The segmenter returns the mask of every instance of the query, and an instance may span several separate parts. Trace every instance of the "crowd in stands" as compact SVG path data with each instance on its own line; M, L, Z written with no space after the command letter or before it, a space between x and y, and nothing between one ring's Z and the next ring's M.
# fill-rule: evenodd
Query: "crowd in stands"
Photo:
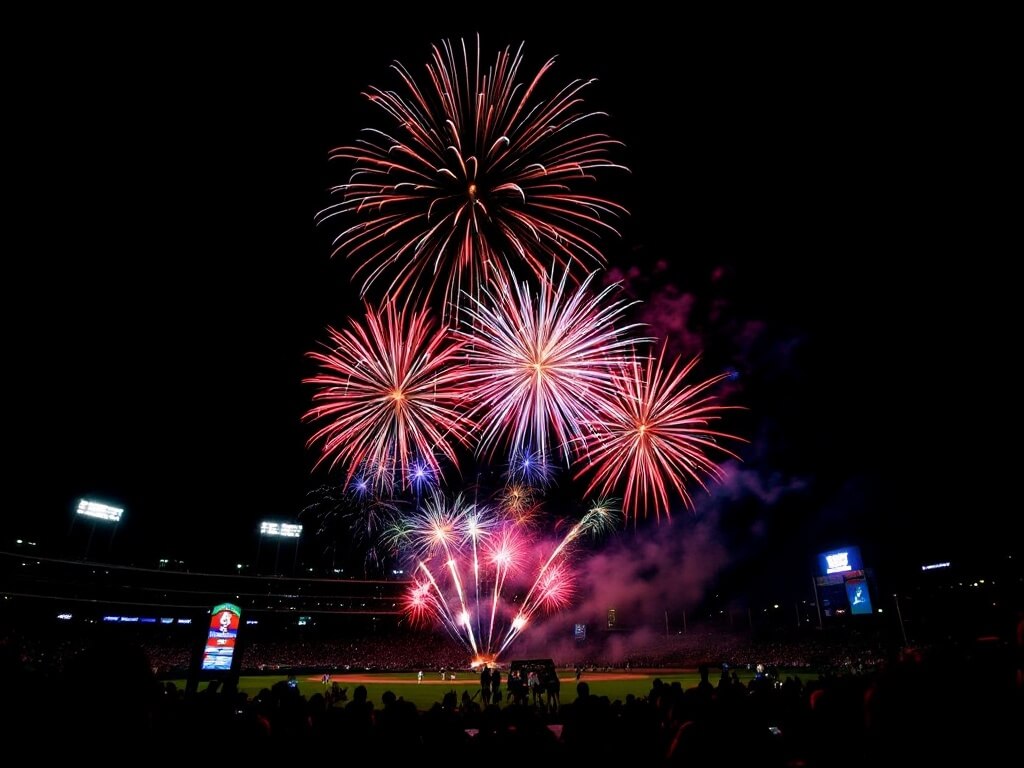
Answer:
M753 666L761 662L774 668L855 671L875 668L885 655L879 646L871 642L826 641L812 633L779 641L756 639L745 633L696 631L661 636L648 634L618 639L617 643L594 641L583 645L557 646L549 653L546 649L535 655L552 656L558 668L581 667L588 670L694 668L703 663ZM465 649L445 635L428 632L395 632L336 639L271 640L250 642L244 649L242 674L252 674L288 671L311 672L450 670L467 669L469 658ZM185 637L157 641L142 634L137 637L153 673L163 679L185 677L196 646ZM76 652L85 643L73 636L23 635L18 636L19 653L33 668L59 670L68 655Z
M647 640L625 655L603 655L601 645L580 648L555 660L557 666L564 668L582 667L591 670L695 668L701 663L720 662L743 665L766 664L775 668L827 670L861 670L875 667L885 657L879 647L870 645L826 643L812 636L780 642L753 642L747 637L727 634L691 633ZM425 633L358 637L347 641L255 642L246 646L243 673L289 671L404 671L466 668L468 656L463 648L446 637ZM161 677L182 677L189 667L193 648L180 642L176 644L143 643L143 647L156 674Z

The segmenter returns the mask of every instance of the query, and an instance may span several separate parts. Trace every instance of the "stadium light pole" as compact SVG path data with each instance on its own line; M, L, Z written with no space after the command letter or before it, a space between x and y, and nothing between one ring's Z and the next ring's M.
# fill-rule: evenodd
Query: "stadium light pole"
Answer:
M823 629L823 624L821 608L817 587L817 581L816 577L812 576L812 587L818 618L818 628L819 630Z
M904 647L909 645L906 632L901 610L898 593L894 593L893 595L902 637Z
M114 533L123 515L124 509L84 498L79 500L73 520L79 517L86 518L90 521L90 530L82 560L87 559L97 523L113 523ZM113 533L110 540L112 546Z
M260 543L264 536L270 536L277 539L277 544L275 552L274 575L277 575L280 549L282 539L295 539L296 550L295 551L295 557L297 560L297 555L298 541L301 536L303 527L301 524L280 522L274 521L266 520L261 522L260 527ZM293 572L294 570L294 560L293 562Z
M257 551L255 561L255 573L260 576L261 568L260 564L261 562L261 556L263 536L262 527L258 533L257 546Z

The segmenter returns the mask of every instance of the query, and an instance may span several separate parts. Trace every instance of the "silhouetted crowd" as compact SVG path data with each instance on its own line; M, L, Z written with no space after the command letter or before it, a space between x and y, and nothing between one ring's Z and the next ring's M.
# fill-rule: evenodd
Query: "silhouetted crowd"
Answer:
M486 703L450 690L425 711L387 691L373 702L362 685L339 697L330 686L308 698L282 680L250 697L226 681L191 693L159 679L141 645L107 640L67 654L60 669L35 667L14 642L3 643L4 730L24 744L44 747L47 754L194 758L199 754L220 764L245 756L292 755L299 759L341 759L345 754L389 764L406 760L480 760L489 766L522 765L533 760L583 760L595 765L621 759L648 765L848 766L902 759L946 764L960 754L971 764L983 763L1015 747L1022 710L1018 649L997 643L904 652L862 672L829 673L806 683L796 676L779 679L766 670L745 684L724 668L701 667L701 682L689 689L655 680L648 693L614 701L592 694L585 676L567 688L553 705L548 692Z

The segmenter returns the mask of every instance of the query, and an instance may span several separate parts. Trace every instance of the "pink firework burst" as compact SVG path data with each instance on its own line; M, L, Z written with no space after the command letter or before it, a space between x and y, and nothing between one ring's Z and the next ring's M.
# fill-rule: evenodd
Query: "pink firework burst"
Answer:
M358 476L384 490L396 477L408 484L413 461L418 457L433 474L442 474L438 459L442 456L458 467L455 445L468 445L472 423L464 416L465 393L460 384L464 341L450 336L445 329L435 329L428 309L408 313L389 302L378 312L367 305L364 325L352 320L346 330L327 329L330 340L325 351L308 353L320 366L322 372L304 381L319 388L304 419L323 423L309 440L309 444L322 443L320 462L329 461L332 467L341 465L347 473L346 484ZM360 473L369 465L378 471L365 477Z
M579 522L573 523L559 541L541 541L538 536L498 510L469 503L460 494L450 501L438 491L414 514L397 521L387 536L392 546L410 559L412 582L402 605L413 624L436 622L471 652L474 659L496 659L530 624L537 611L550 612L564 608L572 600L574 579L573 562L577 544L583 536L595 536L608 531L601 513L589 510Z
M627 361L626 351L643 341L626 335L637 325L615 326L632 302L608 299L618 284L609 285L596 295L587 290L596 273L591 273L573 291L568 287L569 267L556 285L553 275L544 275L535 297L526 282L516 282L514 275L495 268L488 289L463 307L467 329L461 330L472 353L467 360L466 382L475 402L470 416L480 421L479 452L492 454L500 442L508 442L512 456L529 454L544 463L559 449L571 464L570 444L584 438L580 425L597 420L602 406L614 393L614 372Z
M330 157L354 164L349 181L332 189L342 200L319 213L318 223L351 213L361 217L334 237L334 252L362 260L355 274L363 273L363 294L385 274L392 275L388 295L422 286L430 292L443 284L448 299L457 303L462 289L474 296L496 254L518 258L540 275L552 259L561 264L578 257L605 264L596 242L602 235L617 234L614 223L626 211L622 206L584 191L600 171L625 168L610 161L610 150L621 143L588 127L605 113L581 111L582 93L594 80L573 80L543 99L541 86L555 59L548 60L532 78L520 80L523 47L501 51L490 66L483 62L478 38L475 55L467 50L466 41L434 45L425 83L420 83L400 62L393 65L401 84L395 91L372 87L365 95L390 118L391 127L368 129L357 143L332 150Z
M664 345L658 358L648 357L645 365L635 358L621 371L619 390L615 397L603 399L600 417L588 423L585 465L575 477L594 472L585 494L599 487L602 494L624 487L622 510L626 518L644 515L651 509L658 520L662 512L670 518L669 488L674 488L687 508L693 508L693 500L687 486L692 480L708 491L705 478L721 480L723 471L707 454L716 452L739 459L720 440L745 441L736 436L710 429L709 425L719 420L724 412L739 407L720 405L708 390L729 375L721 374L692 385L684 381L699 361L696 357L680 369L678 357L666 371L663 367Z
M547 569L538 582L538 604L549 612L555 612L564 608L570 604L575 591L575 575L564 562L560 562Z

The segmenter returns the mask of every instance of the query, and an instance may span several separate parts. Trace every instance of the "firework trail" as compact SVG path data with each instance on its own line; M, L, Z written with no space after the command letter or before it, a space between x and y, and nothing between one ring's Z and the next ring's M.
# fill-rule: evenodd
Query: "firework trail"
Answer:
M439 622L451 636L465 645L477 661L494 661L525 628L540 609L556 610L565 606L573 595L572 545L584 535L598 535L613 529L616 515L612 507L595 505L554 547L533 573L528 566L529 554L545 547L531 531L493 509L468 503L459 494L450 504L441 493L436 493L414 514L397 521L387 536L394 547L409 554L414 566L413 582L403 605L407 614L415 623ZM526 597L516 604L508 599L508 587L526 590Z
M481 515L477 505L468 503L459 493L450 505L442 492L435 490L416 514L396 521L387 537L395 548L408 550L415 564L416 577L427 578L427 582L417 582L412 593L410 614L419 616L430 606L444 621L445 625L457 631L462 627L465 631L465 639L474 654L479 654L476 636L473 631L464 583L464 576L458 567L457 557L463 553L467 541L471 543L472 571L475 576L479 576L478 546L480 538L490 531L492 520ZM429 565L433 560L440 560L450 575L450 583L456 592L453 600L446 600ZM423 590L423 584L433 588L433 592ZM479 604L479 590L477 586L476 595ZM480 583L475 579L473 585Z
M599 487L604 494L624 484L623 511L625 517L645 515L650 507L659 520L661 512L670 517L668 488L673 487L688 508L694 508L687 486L688 481L694 481L707 491L706 477L721 481L723 471L708 455L708 451L716 451L738 459L719 439L744 441L739 437L710 429L708 425L720 419L723 413L738 407L721 405L707 391L730 374L724 373L693 385L684 381L699 361L696 357L680 369L678 357L666 371L663 365L665 344L658 358L648 357L645 365L635 358L622 369L619 379L621 385L616 396L602 401L602 414L588 425L592 428L587 435L585 465L575 477L594 472L585 495Z
M353 163L350 180L332 189L342 199L317 214L318 224L347 213L362 217L335 236L332 253L362 259L355 275L363 274L362 296L387 273L392 275L387 295L416 292L422 286L428 295L443 284L447 300L457 304L461 290L473 296L486 276L487 264L500 258L517 258L540 276L552 260L563 265L577 257L603 265L605 261L596 243L601 236L618 234L612 223L626 212L622 206L582 190L608 169L627 170L609 160L610 150L622 144L587 127L605 113L580 111L583 93L594 80L572 80L544 100L541 86L555 59L548 60L530 80L520 80L523 46L499 52L492 65L483 63L479 38L474 56L464 41L434 45L425 83L420 83L400 62L392 64L401 86L393 91L374 87L365 95L387 115L391 127L367 129L356 144L333 149L329 157Z
M399 309L390 301L379 312L367 306L364 326L352 320L345 330L328 329L330 340L325 352L312 352L307 355L319 363L322 372L304 381L319 388L313 396L313 406L305 415L305 420L326 422L309 438L308 445L323 442L319 464L329 460L331 468L341 465L346 472L346 485L358 476L370 482L374 490L386 489L397 474L407 486L414 479L409 468L418 457L431 476L440 475L439 455L458 467L455 444L468 445L472 423L464 414L465 393L460 384L464 341L450 336L444 329L435 330L427 308L412 312Z
M495 655L504 651L529 623L539 608L543 606L553 609L564 606L572 595L573 587L566 557L572 544L585 535L596 537L614 529L616 516L614 507L607 499L593 505L578 522L572 525L566 535L557 545L539 570L535 579Z
M626 334L638 325L615 326L632 302L609 299L619 284L610 285L594 295L587 290L596 273L591 273L570 293L567 267L556 285L553 274L544 277L535 298L526 282L517 282L513 274L497 268L481 299L472 298L462 309L467 321L457 333L465 338L468 353L465 379L467 390L473 393L474 404L468 415L480 424L478 453L493 453L501 441L510 444L512 457L532 455L541 463L550 462L555 449L563 452L566 464L571 463L570 446L584 437L581 425L597 420L601 404L613 396L614 372L628 360L626 352L647 339L633 339Z

